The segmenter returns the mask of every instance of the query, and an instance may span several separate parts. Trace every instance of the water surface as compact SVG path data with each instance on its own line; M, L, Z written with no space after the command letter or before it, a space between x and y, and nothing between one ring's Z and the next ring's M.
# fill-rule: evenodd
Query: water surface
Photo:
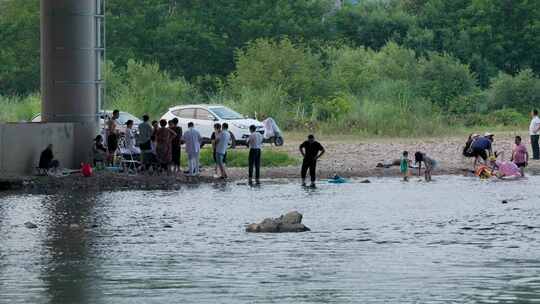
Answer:
M540 303L540 177L512 182L482 182L472 178L456 177L438 177L434 183L403 183L396 179L375 179L372 184L353 183L340 185L321 184L316 190L307 190L294 183L267 184L255 189L238 184L187 186L178 191L86 193L81 189L79 193L48 195L12 195L0 197L0 303L314 303ZM309 233L266 235L244 233L245 224L290 211L297 210L304 214L304 223L313 230ZM38 229L27 229L23 224L28 221L36 222Z

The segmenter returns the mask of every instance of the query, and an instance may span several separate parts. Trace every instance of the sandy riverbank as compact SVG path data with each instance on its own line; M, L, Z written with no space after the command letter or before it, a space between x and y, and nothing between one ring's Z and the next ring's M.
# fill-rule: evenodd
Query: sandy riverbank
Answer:
M328 151L318 164L319 178L326 178L336 173L344 177L352 178L356 177L360 178L390 176L399 176L399 167L385 168L376 168L377 163L385 163L398 158L405 149L412 154L416 151L421 151L426 153L437 160L439 164L434 175L457 175L470 174L473 160L465 158L461 155L462 148L465 139L461 137L402 139L356 139L352 137L340 138L334 136L330 138L321 137L320 141ZM68 189L73 190L82 189L94 191L104 191L138 189L150 190L165 189L175 189L184 184L224 182L213 178L213 168L203 168L201 178L190 178L183 176L166 176L130 175L119 173L98 172L94 177L85 178L77 174L71 176L58 178L52 177L36 177L12 178L14 188L27 191L50 192ZM299 166L273 168L262 168L262 179L292 179L299 178ZM504 151L504 158L509 159L515 134L505 133L496 135L494 149L498 151ZM283 147L273 147L267 146L264 148L279 150L300 157L298 150L301 138L289 138ZM240 182L247 179L247 168L229 168L230 182ZM531 161L528 170L529 174L540 174L540 161ZM526 134L520 134L525 140L525 144L530 145Z

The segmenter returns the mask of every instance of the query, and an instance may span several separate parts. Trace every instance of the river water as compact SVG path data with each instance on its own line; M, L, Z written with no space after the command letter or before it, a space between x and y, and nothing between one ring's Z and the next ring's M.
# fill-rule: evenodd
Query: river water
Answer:
M335 185L321 183L318 189L307 190L294 183L273 183L254 188L239 184L187 186L175 191L85 193L83 189L77 193L49 195L0 195L0 303L360 303L540 303L540 176L512 182L485 182L463 177L438 177L435 182L428 184L416 181L404 183L395 178L373 180L371 184L352 183ZM307 233L266 235L244 233L244 225L296 209L304 214L304 223L313 230ZM29 220L39 227L30 230L23 224Z

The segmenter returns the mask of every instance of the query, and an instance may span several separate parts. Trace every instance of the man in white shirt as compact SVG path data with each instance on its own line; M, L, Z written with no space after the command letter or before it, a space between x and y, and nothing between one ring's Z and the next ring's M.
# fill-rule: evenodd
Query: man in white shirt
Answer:
M216 142L216 159L219 170L221 174L221 179L227 179L227 174L224 161L225 156L227 152L228 146L231 139L230 131L229 133L228 128L228 123L223 123L222 127L222 131L217 135Z
M255 178L256 184L260 184L260 170L261 154L261 150L263 142L263 136L258 132L256 132L256 126L251 124L250 129L251 134L248 139L249 151L249 184L252 185L253 171L255 167Z
M536 109L532 111L532 119L530 124L529 133L530 131L531 142L533 154L533 158L532 159L536 160L540 160L540 148L539 144L540 130L540 119L538 116L538 110Z
M199 175L199 157L202 138L199 132L194 128L194 123L189 121L188 126L188 130L182 135L182 140L185 144L186 152L188 156L188 169L187 174L191 176L195 176Z

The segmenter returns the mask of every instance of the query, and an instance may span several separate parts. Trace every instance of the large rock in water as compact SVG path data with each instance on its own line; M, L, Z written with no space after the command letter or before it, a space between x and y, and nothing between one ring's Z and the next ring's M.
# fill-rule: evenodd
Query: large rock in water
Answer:
M257 233L280 233L301 232L310 231L310 229L301 223L303 216L298 211L294 211L273 219L271 218L264 219L261 223L257 223L251 224L246 227L246 232Z

